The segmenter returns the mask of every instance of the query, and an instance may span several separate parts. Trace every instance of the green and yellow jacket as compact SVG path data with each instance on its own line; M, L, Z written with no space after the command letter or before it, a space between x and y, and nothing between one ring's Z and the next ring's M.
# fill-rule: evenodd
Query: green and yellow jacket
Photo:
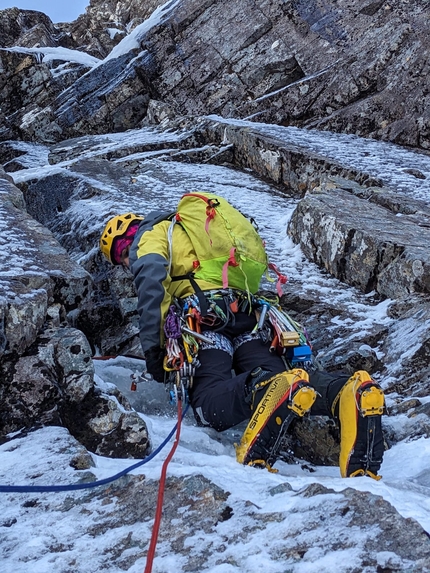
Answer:
M151 348L164 346L164 337L163 326L173 297L182 298L191 294L195 291L188 279L172 281L172 277L180 277L193 271L193 265L197 257L190 240L180 225L174 225L171 240L169 246L169 229L171 225L172 214L155 211L150 213L140 225L130 250L130 268L133 274L138 298L137 308L139 315L140 340L144 353ZM196 281L202 290L208 290L222 288L222 276L217 284L200 280Z

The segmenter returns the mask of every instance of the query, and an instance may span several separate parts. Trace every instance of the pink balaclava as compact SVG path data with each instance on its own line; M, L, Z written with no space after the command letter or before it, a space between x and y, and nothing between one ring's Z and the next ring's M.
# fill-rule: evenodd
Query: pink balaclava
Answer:
M121 259L121 255L124 250L125 249L130 246L134 239L136 233L139 226L139 221L130 225L125 234L121 237L115 239L113 246L112 259L114 263L118 265L122 263Z

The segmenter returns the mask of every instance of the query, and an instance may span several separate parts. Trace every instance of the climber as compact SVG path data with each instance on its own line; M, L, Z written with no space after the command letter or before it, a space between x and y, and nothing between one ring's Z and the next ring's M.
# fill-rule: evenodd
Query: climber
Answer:
M267 258L263 244L257 233L245 227L244 217L224 200L207 194L199 194L189 200L183 197L176 213L151 212L144 218L129 212L109 219L100 239L101 252L111 264L127 266L133 273L138 299L140 338L148 370L159 383L164 381L167 368L165 326L171 312L180 310L192 319L189 323L198 336L198 359L189 393L189 399L198 424L223 431L248 419L248 424L236 449L237 460L243 464L270 468L277 460L282 438L294 418L300 418L307 414L328 416L339 422L341 439L339 465L342 477L367 476L376 478L382 461L384 446L381 425L384 402L383 392L366 371L357 371L351 376L332 374L311 368L291 367L280 352L273 352L273 328L267 336L270 325L261 328L262 317L253 301L258 299L257 286L266 267ZM213 249L217 235L217 225L222 223L221 236L231 234L235 248L227 241L228 256L225 262L211 261L206 266L205 240ZM198 200L204 201L204 220L198 218ZM247 256L237 256L240 243L247 245ZM242 265L246 259L249 269ZM260 268L255 261L264 263Z

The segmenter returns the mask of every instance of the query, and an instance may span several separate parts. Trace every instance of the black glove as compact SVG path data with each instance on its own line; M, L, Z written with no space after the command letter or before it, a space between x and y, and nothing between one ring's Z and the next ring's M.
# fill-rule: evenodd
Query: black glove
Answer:
M165 372L163 366L164 354L164 350L157 346L153 346L144 353L145 357L146 364L147 370L153 377L157 382L164 383L164 378Z

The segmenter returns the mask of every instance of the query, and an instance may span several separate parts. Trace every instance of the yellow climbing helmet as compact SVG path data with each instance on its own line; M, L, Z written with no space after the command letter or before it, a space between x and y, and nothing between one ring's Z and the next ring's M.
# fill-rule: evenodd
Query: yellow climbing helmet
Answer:
M100 247L101 251L108 261L114 264L118 264L113 259L113 252L114 242L116 238L124 236L131 225L144 219L145 218L130 212L116 216L109 220L100 238Z

